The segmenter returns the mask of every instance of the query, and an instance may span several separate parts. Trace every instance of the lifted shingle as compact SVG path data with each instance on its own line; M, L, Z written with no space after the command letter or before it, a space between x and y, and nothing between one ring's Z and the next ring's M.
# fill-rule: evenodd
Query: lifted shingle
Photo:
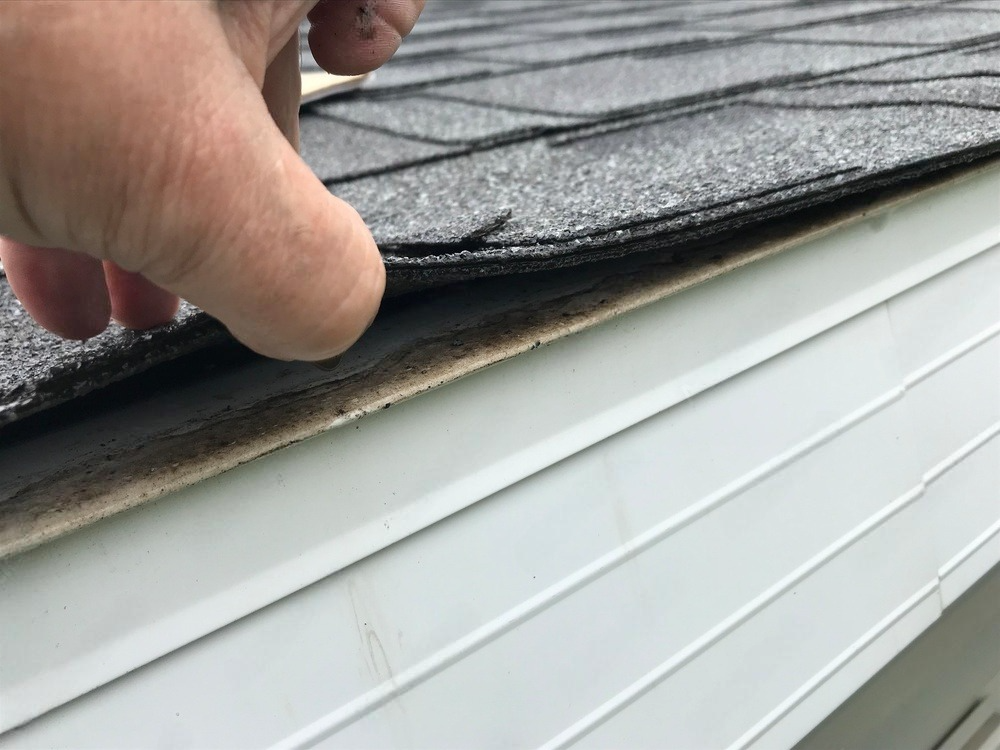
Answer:
M1000 129L997 125L1000 25L995 3L976 0L931 3L902 0L799 3L782 0L694 2L471 0L429 5L424 21L367 89L305 111L302 123L302 153L332 191L354 204L369 223L386 257L391 295L417 287L578 264L638 251L674 252L738 229L1000 151ZM0 279L0 425L221 339L221 328L189 307L165 329L137 335L114 328L85 344L63 342L33 326Z

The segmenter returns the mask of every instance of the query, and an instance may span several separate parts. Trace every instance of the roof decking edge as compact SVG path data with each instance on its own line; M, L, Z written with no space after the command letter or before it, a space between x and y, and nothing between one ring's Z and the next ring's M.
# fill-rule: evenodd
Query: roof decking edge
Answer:
M147 436L114 446L92 446L77 455L60 457L60 469L25 478L0 506L0 559L17 554L112 515L117 514L328 430L341 428L353 421L528 350L601 323L734 270L936 194L964 181L1000 175L1000 161L934 178L905 190L840 205L838 213L772 226L752 236L703 249L700 256L678 265L669 259L647 259L625 270L618 264L574 278L563 274L561 286L551 285L548 297L533 304L480 308L481 317L434 322L432 299L430 322L413 328L387 348L378 339L394 325L392 316L384 318L332 376L313 374L312 383L262 399L257 392L240 405L239 394L228 394L236 406L216 404L215 413L204 413L196 424L180 413L176 422L159 421ZM288 379L277 362L259 362L247 366L277 381ZM420 320L422 313L403 307L395 313L404 321ZM465 294L482 299L481 284L468 288ZM73 429L94 433L85 421ZM105 461L94 461L94 451L106 454ZM149 413L141 403L139 413Z

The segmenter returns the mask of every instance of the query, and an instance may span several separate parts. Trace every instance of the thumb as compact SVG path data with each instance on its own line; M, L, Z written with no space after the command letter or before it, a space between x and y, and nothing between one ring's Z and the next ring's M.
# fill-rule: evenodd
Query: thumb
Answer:
M296 140L288 116L275 111L281 104L272 87L292 78L288 65L294 63L297 83L297 46L287 45L268 71L264 100L260 88L238 59L222 55L199 79L199 86L169 116L176 116L165 142L154 144L161 159L151 158L152 183L160 188L144 201L143 216L123 215L119 234L107 249L108 257L197 305L223 322L238 339L262 354L283 359L318 360L338 355L362 334L376 314L386 281L380 254L364 222L353 208L330 194L297 154L286 135ZM297 106L298 83L291 91ZM148 200L156 201L155 210L149 210ZM284 134L272 114L286 127Z

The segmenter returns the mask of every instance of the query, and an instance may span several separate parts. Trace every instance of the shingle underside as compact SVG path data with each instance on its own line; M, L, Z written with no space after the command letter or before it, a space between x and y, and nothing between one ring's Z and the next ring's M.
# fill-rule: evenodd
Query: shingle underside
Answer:
M392 292L491 275L511 274L711 240L741 227L992 154L1000 147L1000 5L986 0L661 1L442 0L429 3L424 17L391 63L361 92L308 107L302 117L302 153L331 191L355 205L368 222L385 256ZM171 328L140 335L113 329L85 344L65 343L40 331L27 320L1 281L0 425L213 341L221 334L202 314L188 308ZM305 51L304 67L316 66Z

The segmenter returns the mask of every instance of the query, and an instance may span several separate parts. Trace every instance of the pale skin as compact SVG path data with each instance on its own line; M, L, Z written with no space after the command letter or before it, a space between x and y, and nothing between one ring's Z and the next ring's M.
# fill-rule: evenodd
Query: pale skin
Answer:
M0 255L13 291L39 324L65 338L86 339L102 331L112 318L130 328L148 328L171 320L182 297L221 320L238 339L264 355L283 359L322 360L343 352L363 333L376 313L384 290L385 272L372 236L355 209L330 194L297 154L299 80L297 26L309 14L310 46L318 62L331 73L356 74L375 69L389 58L417 19L424 0L9 0L0 0Z

